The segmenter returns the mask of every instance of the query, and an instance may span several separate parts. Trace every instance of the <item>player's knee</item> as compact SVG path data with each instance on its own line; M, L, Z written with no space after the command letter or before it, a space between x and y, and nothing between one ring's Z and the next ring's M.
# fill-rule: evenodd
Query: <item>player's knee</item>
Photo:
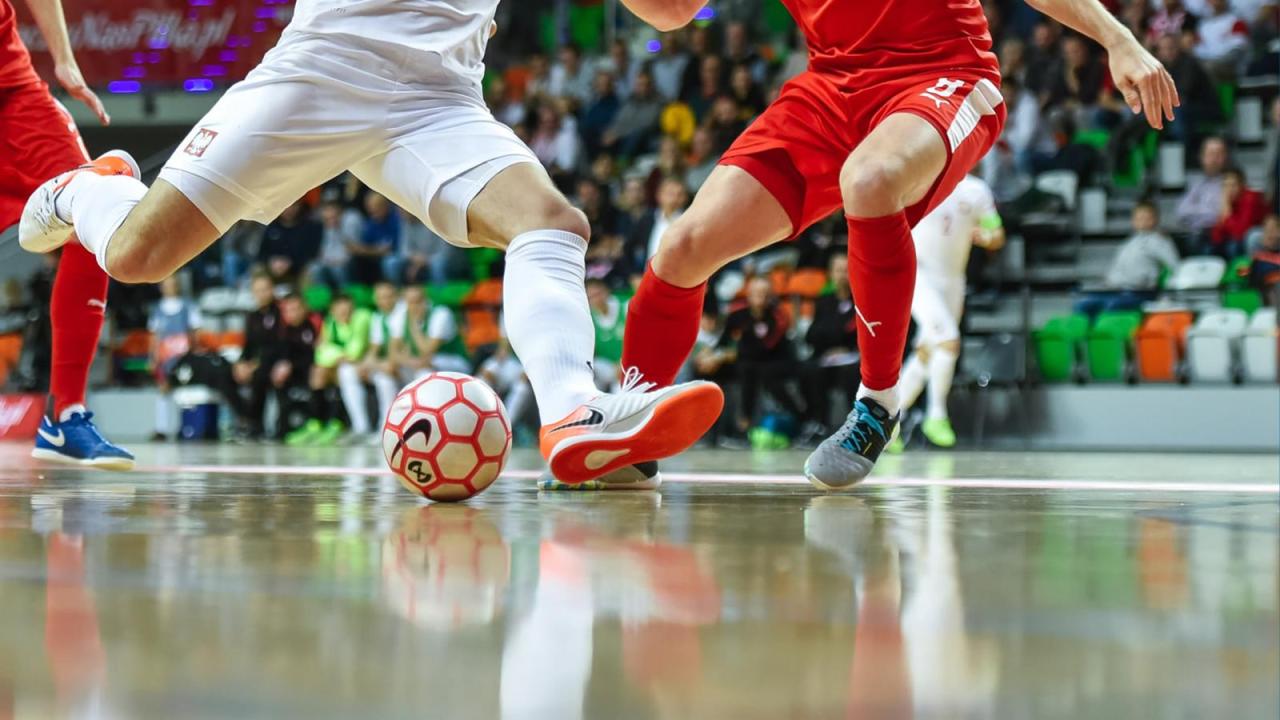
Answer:
M846 214L853 217L879 217L901 211L903 193L902 186L907 174L905 164L898 157L884 157L863 158L851 157L843 166L840 175L840 186Z
M521 232L529 232L537 230L556 230L573 234L588 240L590 239L590 225L584 213L580 210L571 206L561 198L553 198L544 203L534 212L529 214L525 219L526 227Z
M709 243L705 242L703 233L697 223L677 221L671 225L663 235L659 249L653 261L656 271L663 280L681 287L691 287L706 281L728 258L716 257Z
M956 334L952 337L944 340L936 344L936 351L945 352L955 355L959 354L961 347L961 341L957 330Z

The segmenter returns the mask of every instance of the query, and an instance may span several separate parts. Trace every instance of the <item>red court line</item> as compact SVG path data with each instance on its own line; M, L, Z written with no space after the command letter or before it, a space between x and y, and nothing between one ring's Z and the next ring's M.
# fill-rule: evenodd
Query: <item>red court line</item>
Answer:
M943 487L988 489L1079 490L1133 492L1238 493L1280 495L1280 484L1261 482L1188 482L1124 480L1068 479L877 477L864 481L859 487ZM158 465L136 467L135 472L163 474L264 475L303 476L327 475L373 477L390 477L390 472L380 469L327 466L218 465ZM664 472L663 481L679 483L810 485L803 475L700 472ZM509 469L502 474L505 479L536 479L542 471Z

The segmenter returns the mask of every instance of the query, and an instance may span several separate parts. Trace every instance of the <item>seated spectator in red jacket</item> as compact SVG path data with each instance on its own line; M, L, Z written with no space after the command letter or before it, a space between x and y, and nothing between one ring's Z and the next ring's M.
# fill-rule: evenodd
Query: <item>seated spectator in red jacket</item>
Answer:
M1246 186L1243 174L1240 170L1232 168L1224 174L1221 205L1218 221L1210 231L1208 245L1201 250L1205 254L1217 255L1230 260L1243 254L1243 243L1248 231L1261 223L1266 213L1265 201L1261 193Z

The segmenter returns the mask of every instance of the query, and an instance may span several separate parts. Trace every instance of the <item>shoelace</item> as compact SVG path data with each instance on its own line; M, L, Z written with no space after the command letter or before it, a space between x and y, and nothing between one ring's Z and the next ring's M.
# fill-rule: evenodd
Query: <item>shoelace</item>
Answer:
M643 374L637 367L633 366L626 369L619 390L620 393L643 393L651 391L656 385L656 383L643 381Z
M70 423L74 423L85 427L87 432L89 432L96 441L101 444L108 444L107 442L92 422L93 412L85 411L87 412L74 414L65 422Z
M859 401L855 403L853 411L847 419L840 430L847 436L840 443L842 447L854 452L861 452L861 449L867 445L870 438L868 432L873 429L882 439L887 440L888 436L879 420L873 415L865 404Z

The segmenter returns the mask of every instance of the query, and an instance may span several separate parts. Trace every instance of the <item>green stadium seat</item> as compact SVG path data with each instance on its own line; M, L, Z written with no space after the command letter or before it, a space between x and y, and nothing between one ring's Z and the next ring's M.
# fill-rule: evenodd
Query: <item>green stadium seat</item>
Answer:
M1081 130L1076 133L1072 140L1073 143L1089 146L1101 151L1105 151L1110 141L1111 137L1110 132L1104 129L1098 129L1094 130Z
M1142 320L1141 312L1105 312L1100 314L1089 334L1086 346L1086 354L1090 377L1096 381L1124 381L1134 338Z
M347 285L344 289L345 294L351 297L354 304L357 308L370 309L375 309L374 294L372 287L368 285L357 284Z
M302 290L302 294L303 300L307 307L315 312L326 313L333 299L333 292L327 285L319 284L314 284L306 287Z
M1075 377L1078 353L1078 348L1087 335L1089 322L1087 316L1079 313L1067 316L1060 316L1049 319L1045 326L1033 334L1041 377L1047 382L1071 382Z
M1227 289L1223 294L1222 303L1223 307L1243 310L1248 314L1252 314L1263 305L1261 293L1251 288Z
M441 305L456 309L461 307L464 300L474 287L474 283L466 281L456 281L440 284L426 285L425 290L433 305Z
M1231 290L1238 289L1242 289L1248 287L1248 275L1251 262L1251 258L1247 256L1243 256L1237 258L1229 263L1227 270L1223 277L1222 283L1223 287Z

